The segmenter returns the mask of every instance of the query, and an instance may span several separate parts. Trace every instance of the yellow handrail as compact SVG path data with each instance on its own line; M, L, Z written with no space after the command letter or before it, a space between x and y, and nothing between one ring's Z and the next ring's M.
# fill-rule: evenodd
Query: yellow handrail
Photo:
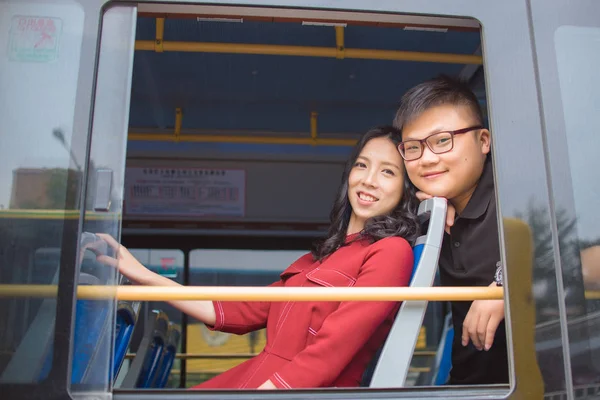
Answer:
M130 132L128 135L128 141L156 141L179 142L206 143L233 143L256 144L302 145L321 146L355 146L357 139L348 139L301 137L282 137L260 136L220 135L181 134L177 136L174 134L160 134L137 132Z
M312 301L317 300L330 301L461 301L483 299L503 299L503 288L477 287L347 287L342 288L334 287L323 288L317 287L238 287L168 286L164 287L128 286L112 286L91 285L78 287L78 298L85 299L114 299L130 301L204 300L237 301ZM20 298L27 297L55 297L57 293L57 285L5 285L0 285L0 297Z
M215 300L230 301L245 300L270 301L351 300L374 301L386 300L407 301L427 300L434 301L454 301L484 299L501 299L503 295L502 288L474 287L441 287L419 288L398 287L348 288L282 288L214 286L207 287L199 286L176 287L108 286L99 286L82 286L78 288L78 297L84 299L100 299L115 298L120 300L137 301L196 300ZM0 284L0 298L45 297L55 297L57 292L57 285L26 285ZM600 300L600 291L587 290L584 297L588 300Z
M81 211L74 209L63 210L59 209L9 209L0 209L0 219L25 219L48 220L72 220L80 218ZM85 220L112 220L121 219L122 217L121 213L110 212L108 213L94 212L86 211L85 216Z
M340 54L337 47L300 46L281 45L203 42L162 41L161 51L193 52L212 53L241 54L288 56L318 57L339 58ZM466 64L483 64L481 55L463 54L386 50L351 48L345 48L343 54L345 58L403 61L449 63ZM156 51L156 44L154 40L135 40L135 51Z

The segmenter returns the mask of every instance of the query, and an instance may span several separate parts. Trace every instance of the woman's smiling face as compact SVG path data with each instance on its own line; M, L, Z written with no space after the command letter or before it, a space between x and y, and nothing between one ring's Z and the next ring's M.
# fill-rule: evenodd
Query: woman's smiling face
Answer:
M348 198L352 208L352 212L347 234L359 232L363 229L367 220L372 217L390 214L399 204L403 194L404 178L404 166L403 161L394 143L384 136L372 139L366 143L356 160L350 172L348 180Z

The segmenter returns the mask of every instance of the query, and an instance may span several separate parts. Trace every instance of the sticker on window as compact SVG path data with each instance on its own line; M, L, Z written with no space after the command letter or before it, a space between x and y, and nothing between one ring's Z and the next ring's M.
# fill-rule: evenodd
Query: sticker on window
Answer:
M54 61L58 58L59 42L62 29L62 20L58 18L27 16L14 16L11 21L9 51L9 58L11 61L24 62L50 62Z

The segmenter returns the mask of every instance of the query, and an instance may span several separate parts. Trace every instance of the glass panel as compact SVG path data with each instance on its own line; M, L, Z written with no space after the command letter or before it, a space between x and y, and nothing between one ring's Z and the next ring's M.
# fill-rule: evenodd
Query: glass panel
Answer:
M94 234L105 233L119 239L123 194L122 196L125 160L134 39L136 9L131 7L114 7L107 10L103 18L93 117L92 136L85 203L86 210L81 243L88 256L82 265L79 275L79 285L114 285L119 283L116 270L96 261L96 254L103 253L110 255L114 253ZM78 394L92 391L109 392L112 387L112 379L120 365L115 360L115 353L118 346L114 346L115 336L115 299L93 300L78 298L75 307L74 332L72 344L73 360L71 382L73 392ZM118 301L119 310L126 306L135 306L130 302Z
M0 172L0 285L57 285L60 270L61 248L73 245L62 242L65 232L77 232L80 184L85 160L86 132L74 133L75 104L83 34L84 12L77 3L63 1L58 4L23 1L0 1L0 46L3 50L0 54L0 130L2 145L0 152L1 165ZM0 297L0 384L37 383L48 377L52 368L52 346L56 315L56 286L41 289L25 288L19 291L19 297Z
M555 33L555 43L561 94L563 103L566 132L567 147L563 149L563 155L567 155L570 166L576 216L576 220L558 220L560 234L562 222L571 243L561 243L561 249L565 279L566 299L569 318L568 324L574 386L600 382L600 218L597 201L600 196L600 181L597 173L600 168L598 153L600 146L600 137L595 133L596 127L600 126L600 77L597 73L600 69L600 28L589 27L561 26ZM575 306L583 303L575 298L582 293L575 283L582 272L585 288L585 310ZM570 234L568 227L576 228L577 235Z

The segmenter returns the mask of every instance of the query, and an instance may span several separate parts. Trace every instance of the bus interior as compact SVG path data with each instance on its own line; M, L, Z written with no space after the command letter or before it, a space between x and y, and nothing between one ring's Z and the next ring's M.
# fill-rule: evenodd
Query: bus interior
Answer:
M485 91L481 61L480 30L476 21L468 21L469 27L422 25L399 22L352 21L332 19L184 14L138 13L127 148L122 242L156 270L188 285L264 286L277 280L280 272L305 252L327 229L329 213L352 142L372 127L391 124L402 93L419 82L443 74L468 79L485 109ZM189 356L176 361L168 387L189 387L230 368L259 352L265 341L264 330L241 336L212 332L165 304L150 302L147 310L164 309L171 320L183 325L180 352ZM430 303L407 385L429 385L435 372L436 351L441 341L447 309L443 303ZM198 174L209 174L205 182L225 181L219 193L206 194L214 199L199 199L200 192L188 193L183 184L168 186L170 181L198 180ZM415 61L389 60L399 52L414 52ZM143 185L144 181L158 177L159 185ZM201 203L206 210L191 210ZM187 259L187 277L182 272ZM270 254L282 255L270 261ZM327 50L332 56L319 55Z

